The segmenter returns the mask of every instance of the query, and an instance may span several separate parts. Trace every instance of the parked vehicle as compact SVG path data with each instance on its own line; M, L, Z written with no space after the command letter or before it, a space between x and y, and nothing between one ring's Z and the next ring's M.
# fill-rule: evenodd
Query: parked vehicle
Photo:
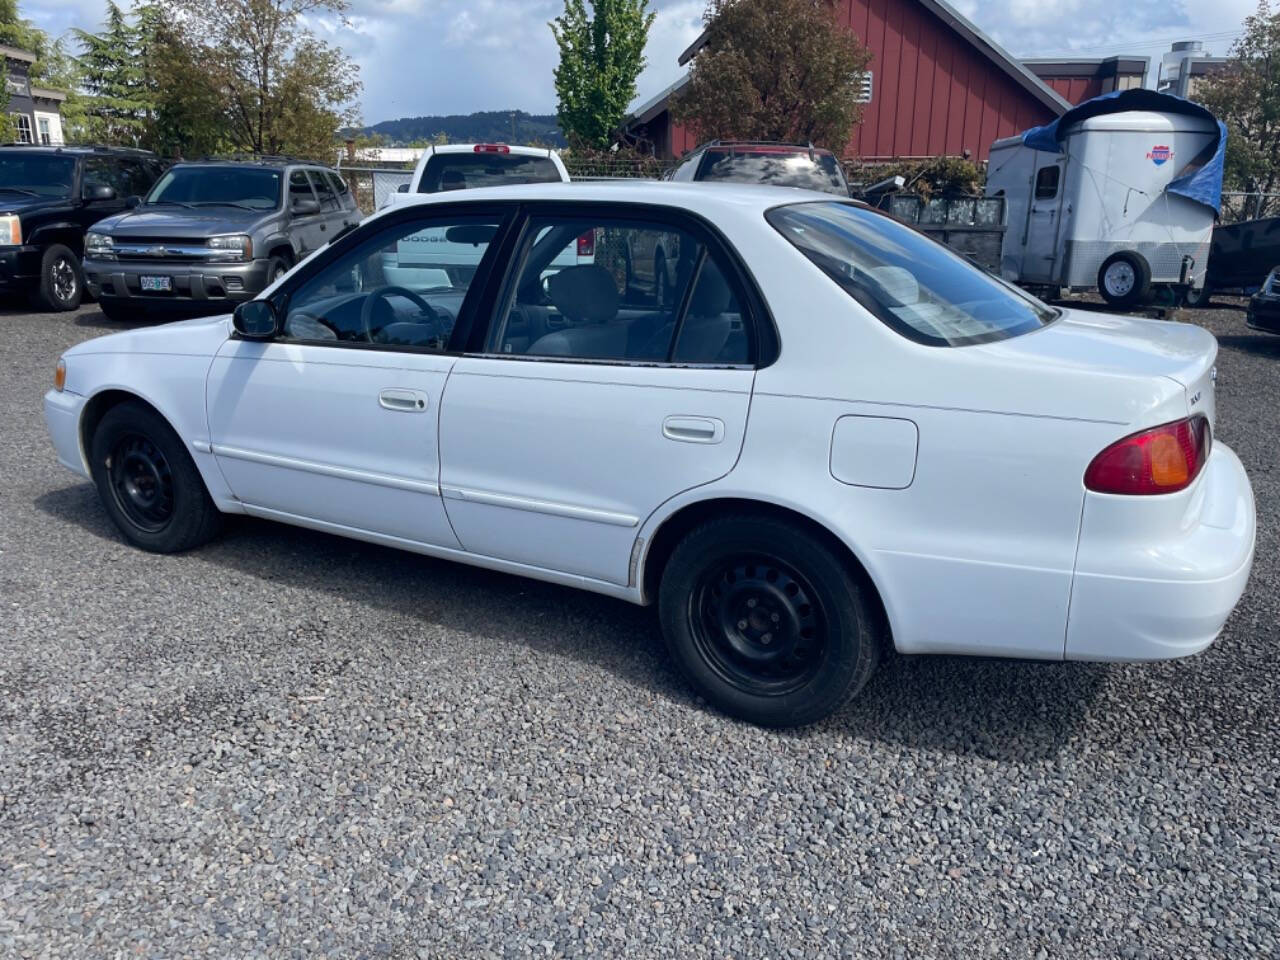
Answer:
M694 149L671 174L671 179L680 182L705 181L747 183L795 187L828 193L847 198L851 193L839 161L831 151L814 147L810 144L793 144L752 141L713 140Z
M1071 109L1053 123L992 144L985 193L1006 198L1008 223L1002 246L1001 272L1005 279L1025 285L1082 291L1097 289L1108 303L1125 308L1147 302L1154 288L1171 287L1178 298L1204 285L1212 230L1220 205L1226 130L1208 110L1189 101L1142 88L1103 95Z
M165 164L153 154L141 150L101 147L48 147L12 144L0 147L0 292L28 295L39 309L54 311L76 310L84 294L82 260L85 231L95 222L126 209L144 196L164 171Z
M166 172L138 207L96 223L86 236L84 270L88 286L108 318L134 318L160 312L196 314L223 311L250 299L281 278L296 263L358 223L362 215L346 182L333 170L289 158L261 157L250 160L216 160L177 163Z
M1236 290L1251 293L1265 280L1273 265L1280 262L1280 216L1226 224L1217 224L1213 229L1207 274L1204 286L1199 290L1188 290L1185 300L1188 306L1197 307L1207 304L1212 294L1219 291Z
M886 642L903 651L1079 660L1152 660L1194 654L1211 644L1245 588L1256 536L1253 493L1238 457L1214 437L1216 340L1200 327L1049 308L883 213L853 202L795 190L665 184L535 185L420 198L379 213L228 317L134 330L78 344L62 355L44 410L59 461L96 483L106 510L128 541L157 553L193 548L216 534L222 513L246 513L655 605L672 657L703 695L727 712L766 725L804 724L832 712L865 685ZM549 267L586 229L615 247L637 232L680 236L676 295L623 302L620 280L599 264ZM477 271L451 286L416 289L384 281L384 265L403 237L426 233L485 248Z
M1251 297L1246 318L1247 326L1272 333L1280 333L1280 265L1270 272L1259 291Z

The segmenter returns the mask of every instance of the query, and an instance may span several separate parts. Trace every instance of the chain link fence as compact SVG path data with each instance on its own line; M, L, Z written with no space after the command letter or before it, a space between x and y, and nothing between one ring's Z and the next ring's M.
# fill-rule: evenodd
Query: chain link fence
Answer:
M1236 223L1271 216L1280 216L1280 194L1275 193L1223 192L1222 199L1221 223Z
M351 187L359 207L367 216L381 208L391 194L396 192L400 186L409 184L413 174L413 170L350 166L340 165L338 170Z
M664 179L672 167L669 163L653 158L626 158L620 159L593 157L577 157L570 155L561 156L571 180L592 179L636 179L657 180Z

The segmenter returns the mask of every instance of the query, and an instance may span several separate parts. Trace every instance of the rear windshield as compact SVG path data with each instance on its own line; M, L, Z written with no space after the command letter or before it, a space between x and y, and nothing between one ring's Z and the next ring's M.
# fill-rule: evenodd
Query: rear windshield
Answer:
M1002 340L1037 329L1055 319L1060 313L981 270L947 248L886 215L853 204L821 201L776 207L765 215L775 228L857 302L897 332L919 343L936 346L961 346Z
M436 153L428 159L419 188L419 192L430 193L452 190L526 183L559 182L563 179L553 161L548 157L501 154Z
M813 157L806 151L788 152L784 150L754 151L738 149L708 149L704 155L696 179L707 181L725 181L754 183L810 189L848 197L849 191L838 162L832 154L815 153Z
M57 197L68 196L71 192L75 169L75 159L70 157L31 153L6 152L0 153L0 194L13 194Z
M145 201L146 205L173 204L196 206L226 206L265 210L279 207L282 176L281 170L258 167L209 166L172 167L158 182Z

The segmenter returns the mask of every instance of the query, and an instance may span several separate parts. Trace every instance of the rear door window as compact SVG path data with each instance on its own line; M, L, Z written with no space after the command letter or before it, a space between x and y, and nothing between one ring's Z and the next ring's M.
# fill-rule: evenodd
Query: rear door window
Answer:
M1057 196L1060 177L1060 168L1055 165L1041 168L1037 174L1035 186L1035 199L1039 200L1046 199L1052 199Z
M550 156L532 156L496 153L436 153L428 159L419 187L419 192L429 193L489 186L546 182L559 182L563 179Z

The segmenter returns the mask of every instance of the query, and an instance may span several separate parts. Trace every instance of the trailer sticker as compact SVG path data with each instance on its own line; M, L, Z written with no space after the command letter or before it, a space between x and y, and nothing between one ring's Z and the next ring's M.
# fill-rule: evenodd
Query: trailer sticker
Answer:
M1173 157L1173 151L1168 145L1155 145L1150 152L1147 153L1147 159L1152 160L1156 166L1162 165Z

